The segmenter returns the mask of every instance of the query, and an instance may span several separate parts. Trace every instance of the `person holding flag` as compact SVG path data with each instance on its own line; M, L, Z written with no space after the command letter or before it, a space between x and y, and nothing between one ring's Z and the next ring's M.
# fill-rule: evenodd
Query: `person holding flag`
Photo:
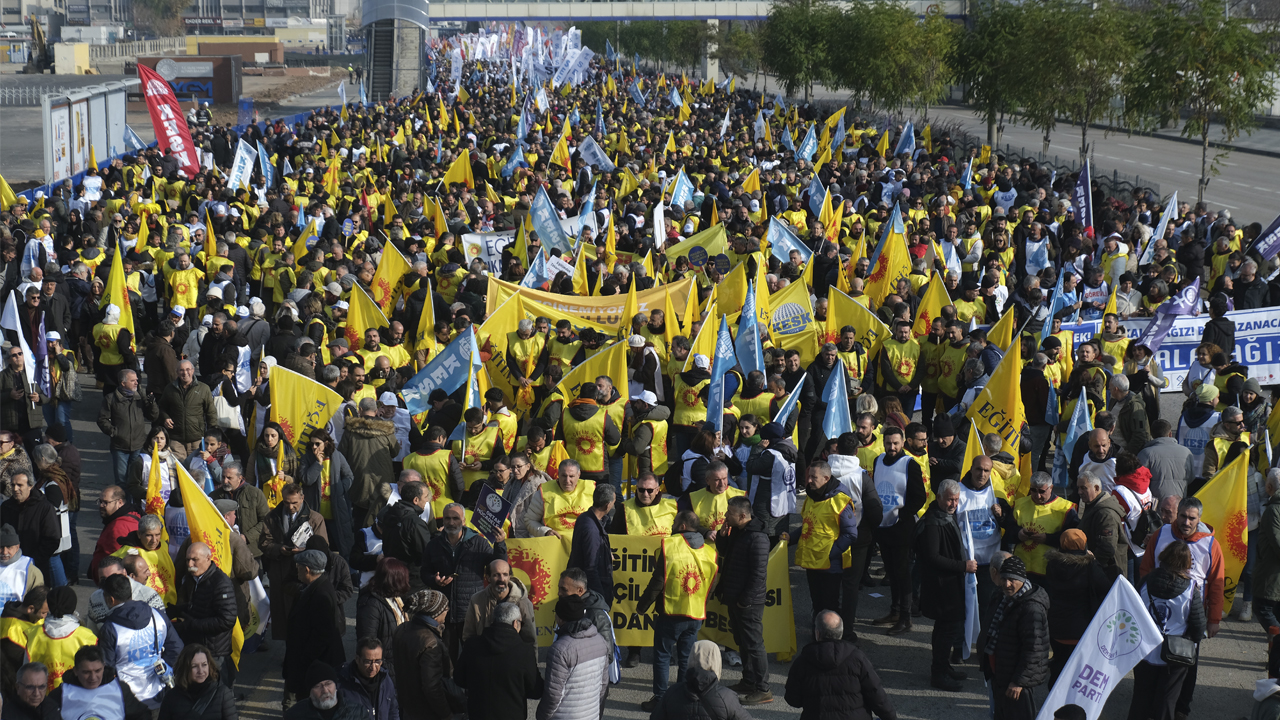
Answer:
M890 581L891 599L889 614L873 621L878 625L892 625L887 634L896 636L912 629L911 549L913 545L918 512L925 505L927 494L922 471L918 462L904 450L905 441L902 429L889 424L882 431L881 437L885 451L872 463L871 474L883 505L883 518L875 533L884 561L886 577Z
M935 499L926 510L917 527L914 548L921 576L921 613L934 621L931 643L930 685L951 692L961 691L967 673L952 666L953 653L964 644L965 602L965 574L975 574L978 568L976 560L967 557L957 519L961 489L955 480L947 479L938 484Z

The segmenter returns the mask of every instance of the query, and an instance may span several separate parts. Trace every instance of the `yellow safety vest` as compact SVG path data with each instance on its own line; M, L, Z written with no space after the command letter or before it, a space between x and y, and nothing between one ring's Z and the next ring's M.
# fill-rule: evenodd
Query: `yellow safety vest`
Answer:
M78 627L70 634L63 638L51 638L46 634L44 626L33 626L29 631L26 643L27 655L30 661L43 663L48 669L47 691L51 692L61 684L63 674L74 666L74 656L80 648L98 644L98 639L93 632L83 627Z
M504 408L496 412L489 414L489 427L497 427L502 434L504 448L509 454L514 447L518 431L518 421L508 408Z
M0 618L0 638L6 639L18 646L25 649L27 645L27 639L34 627L42 626L44 622L43 618L35 624L15 617Z
M652 471L661 481L669 466L669 461L667 441L668 431L668 423L664 421L645 420L641 423L650 426L652 433L652 441L648 449L651 461Z
M318 317L312 317L308 324L308 331L312 326L319 325L322 330L321 346L320 349L322 359L326 365L332 362L331 352L328 346L328 334L327 325Z
M872 443L864 447L860 446L855 453L862 467L869 473L873 471L875 460L884 453L883 437L879 434L873 434L874 439Z
M205 273L194 266L185 270L176 270L169 274L167 279L171 292L171 304L190 308L198 306L200 301L199 287Z
M430 454L411 453L403 461L403 468L417 470L432 494L430 500L435 518L443 517L443 508L452 501L449 485L449 469L451 453L442 447Z
M970 319L976 316L979 322L982 323L985 316L985 301L980 297L970 301L961 298L953 301L955 307L957 312L957 319L963 323L969 323Z
M1050 503L1038 506L1029 495L1017 499L1013 506L1014 519L1019 528L1028 528L1034 532L1049 534L1055 533L1062 529L1067 513L1074 505L1063 497L1055 497ZM1046 544L1019 542L1014 549L1014 555L1023 560L1029 572L1045 576L1047 570L1047 552L1050 548Z
M938 391L949 398L955 398L959 397L958 379L963 365L967 357L967 343L958 348L949 342L938 358Z
M695 423L706 419L707 408L700 396L701 390L709 384L709 379L701 381L691 386L685 383L679 374L674 379L675 410L672 421L675 425L686 426L691 426Z
M945 340L938 343L927 340L920 343L921 351L919 362L923 362L925 369L921 381L921 392L937 393L939 389L939 360L949 343Z
M695 491L689 495L690 505L697 516L701 526L709 530L718 531L724 524L728 503L731 498L746 495L745 491L729 486L725 492L717 495L705 488Z
M772 420L769 414L770 405L775 396L770 392L764 391L752 398L746 398L739 394L733 400L733 405L739 409L741 415L751 414L757 416L760 427Z
M666 537L663 541L663 550L665 563L664 610L668 616L679 616L697 620L706 619L706 600L717 571L715 550L708 544L694 550L682 535Z
M499 431L496 427L487 426L478 434L452 443L453 454L458 457L461 463L468 464L487 461L493 457ZM487 478L489 471L483 470L471 470L463 469L464 488L469 489L473 483ZM463 449L465 442L465 453Z
M1112 356L1115 361L1112 372L1118 374L1123 372L1123 368L1124 356L1131 341L1127 336L1118 341L1107 341L1103 339L1101 333L1094 337L1099 341L1104 354Z
M117 340L123 326L116 324L109 325L105 324L97 324L93 330L93 337L95 345L101 349L100 362L105 365L123 365L124 359L117 349Z
M921 351L919 343L913 339L909 339L906 343L900 343L891 338L884 341L882 349L889 361L889 364L900 384L905 385L911 381L915 374ZM883 386L887 387L886 378L880 376L879 381Z
M562 343L558 340L553 340L548 345L549 350L548 353L549 359L559 365L566 372L573 368L573 361L582 346L582 341L575 341L568 343Z
M177 584L175 567L166 547L163 543L157 550L150 551L134 546L123 546L111 555L122 558L130 554L137 554L146 560L151 569L151 573L146 585L158 593L167 605L175 605L177 601Z
M606 468L605 459L604 432L607 410L602 407L587 420L579 421L567 412L562 421L565 433L565 447L570 457L579 463L583 472L601 472Z
M639 506L634 497L624 502L623 507L628 535L651 536L666 536L670 534L674 518L677 513L677 504L674 500L662 498L655 504L650 506Z
M839 534L839 515L853 501L849 496L841 492L837 492L822 501L816 501L812 498L807 498L802 509L802 528L800 540L796 552L796 564L805 569L820 570L830 570L830 553ZM849 567L851 561L843 558L842 567Z
M862 380L865 370L865 353L861 353L853 351L845 352L838 350L838 356L844 364L849 373L851 378Z
M588 480L580 480L572 493L565 493L557 482L546 482L539 486L544 503L543 524L566 538L572 535L577 518L592 507L595 482Z
M927 494L926 502L917 513L917 517L921 518L936 497L932 488L930 465L927 451L917 456L909 450L904 451L916 461L917 465L920 467Z

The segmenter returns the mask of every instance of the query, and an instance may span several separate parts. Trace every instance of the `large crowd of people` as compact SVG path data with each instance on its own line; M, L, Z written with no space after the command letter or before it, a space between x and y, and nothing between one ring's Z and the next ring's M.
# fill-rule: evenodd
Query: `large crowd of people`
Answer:
M743 88L641 71L622 58L601 58L550 83L541 48L530 63L472 55L487 44L460 37L434 48L430 85L408 95L320 109L295 125L191 126L203 170L189 177L171 151L150 147L0 213L0 287L13 312L0 379L0 678L5 718L75 718L92 706L109 718L236 718L237 633L269 607L270 624L255 640L283 644L284 718L519 718L596 720L622 670L652 662L652 696L639 706L654 718L749 718L749 708L783 699L807 718L896 718L894 705L862 646L933 621L927 683L948 693L990 685L994 718L1031 720L1117 577L1132 580L1165 633L1201 644L1219 633L1227 600L1237 621L1260 621L1259 645L1280 634L1280 469L1269 469L1277 416L1237 346L1231 311L1280 306L1276 261L1252 249L1263 227L1195 203L1162 218L1162 199L1140 188L1120 198L1088 187L1092 225L1081 219L1076 176L907 124L888 127ZM1196 281L1207 321L1175 415L1160 408L1168 371L1122 322L1150 318ZM779 543L805 575L810 605L794 608L800 646L786 678L771 677L764 635L767 561ZM1198 488L1247 453L1249 565L1230 584ZM620 646L613 627L617 535L662 536L638 610L653 616L652 648ZM1135 668L1131 720L1190 718L1197 670L1154 652ZM1012 450L1000 435L975 433L967 411L1013 349L992 327L1011 317L1025 419ZM532 590L513 572L508 543L556 536L570 558L551 593L556 629L540 662ZM110 457L97 507L103 529L86 563L78 539L83 464L72 415L96 412ZM510 324L488 322L499 280L569 298L617 298L608 330L531 300ZM412 400L420 374L470 332L490 381ZM280 367L341 400L328 419L302 434L271 407ZM178 474L189 474L232 527L229 558L190 536ZM748 303L760 314L756 357L704 342L725 320L740 341ZM625 343L627 373L561 381L615 343ZM727 605L733 644L698 639L711 597ZM500 530L483 532L471 515L481 497L498 495L511 509ZM226 184L244 144L264 154L240 188ZM879 619L858 615L859 596L884 585L890 609ZM885 239L903 246L909 271L885 281ZM1090 427L1066 456L1070 417L1083 400ZM980 636L966 637L968 584L976 579ZM545 238L544 196L566 236ZM1272 681L1259 704L1280 716L1280 687ZM467 239L478 234L507 243L491 255ZM70 588L84 579L97 586L86 608ZM374 297L387 312L375 322L362 310ZM1092 320L1099 329L1087 340L1071 327ZM1074 705L1053 709L1064 720L1086 716ZM778 313L781 293L802 312Z

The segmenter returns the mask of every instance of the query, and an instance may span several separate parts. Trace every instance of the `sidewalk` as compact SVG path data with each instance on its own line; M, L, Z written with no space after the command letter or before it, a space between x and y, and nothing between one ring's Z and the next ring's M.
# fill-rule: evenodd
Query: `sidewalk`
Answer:
M1243 134L1229 143L1221 141L1221 125L1213 123L1210 127L1209 138L1210 147L1224 149L1232 151L1280 158L1280 126L1272 126L1262 125L1254 129L1251 134ZM1181 120L1176 126L1146 134L1159 138L1200 146L1201 142L1199 137L1183 137L1180 133L1185 123ZM1098 124L1094 127L1115 132L1127 132L1126 128ZM1145 133L1134 133L1137 137Z

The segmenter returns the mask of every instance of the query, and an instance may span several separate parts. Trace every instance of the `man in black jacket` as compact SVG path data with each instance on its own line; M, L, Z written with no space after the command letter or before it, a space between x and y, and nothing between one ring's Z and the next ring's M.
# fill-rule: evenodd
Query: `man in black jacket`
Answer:
M187 572L178 581L178 603L169 614L174 627L185 644L199 643L209 648L214 661L221 661L221 676L227 688L234 688L236 670L231 658L232 632L238 616L234 585L230 577L213 563L210 546L202 542L193 542L187 550L186 559Z
M432 528L421 518L421 514L430 504L426 484L417 481L402 483L399 487L400 501L387 508L379 522L382 532L384 556L399 559L411 568L420 567L425 557L432 534ZM410 572L410 591L417 591L426 587L421 574Z
M1235 322L1225 317L1228 310L1228 298L1223 293L1217 293L1210 298L1209 307L1210 321L1206 323L1201 340L1202 342L1216 344L1229 358L1235 351Z
M805 645L792 665L786 683L785 701L793 707L802 708L801 719L837 717L879 717L885 720L897 720L896 711L869 659L853 642L844 640L844 624L839 614L825 609L815 617L814 632L815 641Z
M454 681L467 691L467 711L471 718L524 718L527 714L527 699L540 699L543 693L544 683L538 668L536 647L521 639L522 614L519 607L511 603L500 603L494 611L493 623L479 635L467 641L462 649L459 661L454 672Z
M936 498L920 521L915 538L916 555L921 574L921 608L923 615L935 621L932 637L931 683L933 687L953 692L961 690L965 672L952 668L950 663L953 649L962 645L966 608L965 593L966 573L977 573L977 561L966 559L956 518L960 500L960 486L956 481L948 479L939 483Z
M928 445L928 455L930 466L930 478L934 487L943 480L950 479L959 481L962 470L961 466L965 452L965 443L957 441L953 422L949 415L941 414L934 419L932 437Z
M752 502L741 495L729 500L724 523L730 529L718 542L722 575L717 592L727 607L735 642L742 659L742 681L732 689L744 695L743 704L754 705L771 702L773 698L769 685L768 661L764 643L763 617L766 595L766 578L770 548L765 524L753 516Z
M312 689L307 681L308 670L314 661L320 661L332 667L340 667L346 660L337 620L340 616L336 591L325 574L328 558L320 550L306 550L297 555L298 579L306 585L298 595L290 612L282 670L285 687L282 709L287 710L296 701L303 701Z
M904 451L904 434L895 425L883 429L884 453L874 461L871 474L875 481L876 490L882 500L884 514L880 525L875 532L876 541L879 545L891 591L891 608L889 614L873 622L892 625L887 634L898 635L911 629L911 554L917 513L925 504L927 497L922 470L915 458Z
M579 516L575 522L568 562L568 567L577 567L583 569L587 576L588 588L599 593L607 599L612 600L614 587L613 578L613 555L604 523L607 516L613 511L616 499L616 490L611 484L600 483L595 487L591 509Z
M442 515L442 529L429 543L421 570L422 578L428 588L444 593L450 607L460 609L449 617L444 634L444 640L448 647L450 660L456 662L465 620L465 611L473 595L482 589L488 565L495 559L507 559L505 535L499 530L497 546L473 529L464 526L464 509L461 504L451 503L444 508Z

